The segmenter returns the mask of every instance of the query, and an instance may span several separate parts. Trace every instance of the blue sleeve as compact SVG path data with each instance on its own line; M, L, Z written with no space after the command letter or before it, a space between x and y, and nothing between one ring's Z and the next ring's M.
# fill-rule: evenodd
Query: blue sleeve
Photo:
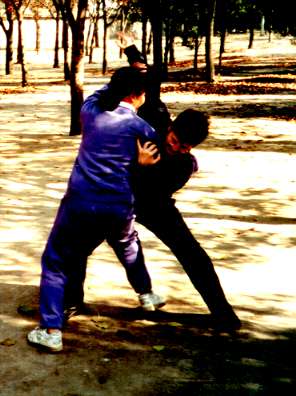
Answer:
M81 114L86 113L92 113L99 114L104 111L103 106L101 102L102 95L109 89L108 85L104 85L101 89L97 90L91 95L87 97L82 106L81 110Z
M140 133L139 137L141 144L142 144L147 141L151 141L156 144L159 145L159 135L152 126L145 121L143 120L139 117L137 117L138 119L138 123L140 119L139 129Z

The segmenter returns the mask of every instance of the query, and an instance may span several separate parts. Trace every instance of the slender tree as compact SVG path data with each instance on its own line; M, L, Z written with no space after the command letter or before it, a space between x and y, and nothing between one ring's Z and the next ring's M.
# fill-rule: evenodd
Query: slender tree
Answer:
M84 33L85 23L88 1L86 0L77 0L73 1L69 0L53 0L56 6L60 11L64 20L68 22L71 29L72 37L72 48L71 59L70 78L71 100L71 112L70 135L76 135L81 133L80 111L83 101L83 91L84 69L83 59L84 55Z
M33 17L35 24L36 29L35 42L35 49L37 53L40 51L40 28L41 30L40 23L40 13L41 9L45 6L43 2L43 0L30 0L30 4L29 5L33 15Z
M225 51L225 45L227 29L227 20L228 10L227 8L228 4L227 0L218 0L217 5L217 10L216 14L219 15L219 29L220 37L219 58L219 71L222 67L222 60L223 54Z
M89 63L92 63L93 55L93 51L94 47L98 45L97 34L98 36L98 25L100 17L100 6L101 0L89 0L88 6L89 24L87 36L85 43L85 55L90 57L89 58Z
M53 20L55 20L55 38L54 53L53 68L58 68L59 66L59 50L60 46L59 42L60 32L60 13L59 9L56 8L55 5L52 0L42 0L44 5L44 8L46 8L50 15Z
M214 82L215 78L215 72L213 55L212 42L213 37L214 33L214 20L215 14L216 0L208 0L207 17L206 35L205 46L206 63L205 78L207 82Z
M13 60L13 8L9 1L3 0L4 1L5 13L5 18L4 15L0 15L0 25L2 28L5 34L6 38L6 49L5 70L5 74L7 75L11 74L12 70Z
M9 1L11 5L12 4L16 17L18 24L18 44L17 61L21 66L22 82L22 86L24 87L28 85L28 73L27 66L25 61L23 41L23 31L22 27L25 10L26 10L29 4L30 0L6 0Z
M159 98L160 96L160 86L162 78L162 64L163 60L162 53L162 36L163 20L162 13L161 0L154 0L153 2L149 0L145 0L145 9L151 24L152 35L153 39L153 64L155 72L155 77L156 81L155 86L154 95Z
M121 11L122 7L125 7L129 0L119 0L115 1L111 0L101 0L102 9L103 29L103 52L102 69L102 73L105 74L107 70L107 45L108 29L114 22L120 18Z

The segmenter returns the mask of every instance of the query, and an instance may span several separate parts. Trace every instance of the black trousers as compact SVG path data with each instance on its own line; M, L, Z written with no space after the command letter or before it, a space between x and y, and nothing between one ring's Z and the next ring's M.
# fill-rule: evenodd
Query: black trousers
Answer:
M137 216L136 221L143 225L157 236L172 252L181 264L196 290L198 291L212 314L217 315L232 313L232 309L226 298L210 257L208 255L195 238L186 224L181 214L174 204L174 200L172 199L164 203L145 204L138 201L136 209Z

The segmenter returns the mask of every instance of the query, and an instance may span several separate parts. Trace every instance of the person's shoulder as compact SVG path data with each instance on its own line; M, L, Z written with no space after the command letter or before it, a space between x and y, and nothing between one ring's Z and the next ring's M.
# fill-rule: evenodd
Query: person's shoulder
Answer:
M83 103L81 108L81 112L92 112L98 110L104 111L103 110L102 96L109 90L109 86L108 85L104 85L103 87L95 91L90 95L87 96Z
M194 173L198 171L198 163L197 159L193 154L189 153L184 153L186 154L180 154L182 155L178 156L177 160L179 163L179 165L182 161L182 167L183 169L187 169L190 173Z
M155 129L145 120L139 116L140 115L135 114L135 119L136 119L138 124L143 127L151 129L154 131Z
M197 159L193 154L189 153L187 154L188 156L188 161L190 161L191 166L192 170L192 174L193 173L198 171L198 163Z

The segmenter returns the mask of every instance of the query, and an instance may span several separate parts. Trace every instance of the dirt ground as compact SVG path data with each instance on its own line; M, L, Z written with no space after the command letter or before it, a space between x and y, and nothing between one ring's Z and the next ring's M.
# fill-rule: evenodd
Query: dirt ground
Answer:
M90 312L70 319L64 331L64 351L59 354L42 353L27 345L25 334L38 323L38 289L40 270L40 257L75 157L80 137L69 137L69 88L62 80L62 69L54 70L39 57L30 66L30 78L33 84L27 89L20 89L20 71L16 65L13 77L4 76L3 61L0 70L1 151L0 166L0 396L7 396L75 396L151 396L290 395L295 394L296 306L295 272L296 242L295 196L296 190L295 160L296 146L296 46L288 39L274 38L270 44L266 38L258 38L252 50L247 50L247 40L237 41L228 46L223 68L216 84L211 87L192 77L188 62L189 53L182 53L181 48L169 82L163 85L162 98L174 116L187 107L208 111L211 116L211 136L195 151L201 170L176 197L178 205L193 233L212 258L226 294L244 324L236 336L215 333L211 330L208 310L179 265L165 246L143 227L138 227L155 291L167 296L168 304L158 313L143 314L137 307L137 298L127 282L124 271L107 245L100 246L90 258L85 293ZM85 95L109 79L97 73L98 65L86 65Z

